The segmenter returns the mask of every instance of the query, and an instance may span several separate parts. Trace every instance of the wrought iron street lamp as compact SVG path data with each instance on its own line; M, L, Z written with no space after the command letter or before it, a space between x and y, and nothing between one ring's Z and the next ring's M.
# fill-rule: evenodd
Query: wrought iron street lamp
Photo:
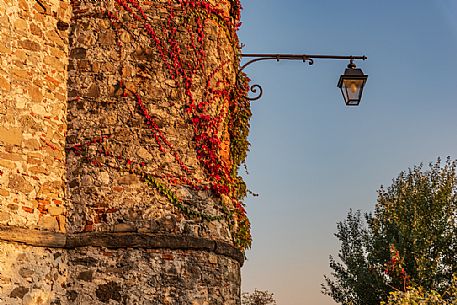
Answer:
M366 60L367 56L344 56L322 55L296 54L241 54L241 58L252 58L239 68L241 72L249 65L255 62L265 60L274 60L278 61L283 60L300 60L304 62L308 62L309 65L313 65L315 59L326 59L347 60L351 60L344 74L340 76L337 86L340 88L347 106L358 106L362 96L363 89L367 80L368 76L363 74L362 70L357 68L353 61L356 60ZM250 100L257 100L263 95L263 88L259 85L255 84L250 87L252 93L257 93L257 89L259 91L258 95L252 98L247 97Z
M340 88L347 106L358 106L360 102L362 95L364 86L367 80L368 75L364 75L361 69L357 69L355 63L354 65L353 60L351 60L344 74L340 76L340 78L337 86Z

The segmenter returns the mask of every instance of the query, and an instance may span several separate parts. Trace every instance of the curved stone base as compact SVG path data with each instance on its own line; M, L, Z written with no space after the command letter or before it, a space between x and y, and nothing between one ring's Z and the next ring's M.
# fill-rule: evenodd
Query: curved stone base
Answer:
M0 231L0 304L17 305L86 305L119 304L128 305L153 304L240 305L240 265L244 262L241 253L232 246L223 242L180 236L143 234L131 232L121 233L99 233L65 234L1 226Z
M70 304L154 304L212 304L239 304L240 288L240 281L239 264L231 259L211 253L200 251L146 249L111 250L104 248L88 247L69 251L69 271L70 277L67 284L67 299ZM97 299L93 300L94 295Z

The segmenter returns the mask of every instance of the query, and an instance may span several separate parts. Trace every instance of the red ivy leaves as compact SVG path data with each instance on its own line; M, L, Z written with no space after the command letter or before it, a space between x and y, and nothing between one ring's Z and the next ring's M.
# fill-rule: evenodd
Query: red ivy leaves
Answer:
M122 97L127 97L131 95L135 100L140 113L144 118L145 125L150 129L160 151L171 155L183 173L173 176L165 175L166 180L172 185L181 183L189 186L197 190L203 189L210 190L219 195L225 195L232 199L233 205L241 215L246 215L243 206L236 198L234 191L236 187L231 168L231 160L226 160L221 156L224 134L227 133L227 124L231 124L230 109L236 108L237 99L245 97L245 88L238 88L228 80L214 80L217 73L231 62L223 63L207 75L206 86L203 91L203 97L197 99L194 95L194 90L202 86L193 82L206 74L208 69L204 66L207 61L207 54L205 50L205 27L209 19L216 20L224 25L234 37L239 23L239 11L241 7L239 0L232 1L231 19L220 9L203 0L184 0L168 1L168 18L165 26L156 29L152 23L153 18L148 15L137 0L115 0L119 10L126 12L137 23L136 28L144 30L142 35L150 40L150 45L154 46L163 65L170 78L176 82L184 94L186 107L185 112L194 133L193 139L195 143L197 157L207 175L207 181L200 181L194 177L192 170L185 164L179 152L167 138L150 113L139 93L134 90L127 90L121 80L118 86L123 89ZM118 13L108 11L106 13L116 32L128 28ZM128 158L125 163L130 167L140 168L145 166L144 162L138 164ZM178 15L187 19L185 25L179 29L175 19ZM88 145L94 142L90 141L87 143L77 144L71 147L77 154L80 150L82 145ZM184 42L179 37L183 28L187 31L187 38ZM190 51L194 56L189 56Z

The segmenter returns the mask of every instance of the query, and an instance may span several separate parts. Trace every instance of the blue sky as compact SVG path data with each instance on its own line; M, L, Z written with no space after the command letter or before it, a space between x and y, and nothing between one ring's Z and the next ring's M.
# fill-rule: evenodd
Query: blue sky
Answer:
M346 108L336 83L347 65L345 61L316 61L312 67L297 61L257 62L245 70L254 83L262 85L265 96L252 104L253 113L250 138L251 146L247 161L249 173L246 177L247 185L261 197L247 198L248 213L252 223L253 245L247 253L248 260L242 270L243 291L251 291L255 288L274 292L279 305L314 304L330 305L335 303L328 297L320 294L320 284L323 280L323 274L329 274L328 259L329 254L336 255L339 248L338 240L333 236L337 222L343 219L350 208L371 211L376 200L376 190L382 185L389 185L399 172L422 162L427 163L446 156L457 157L457 0L407 0L361 1L243 0L242 25L239 34L245 53L298 53L344 55L368 55L368 61L355 63L369 76L362 101L359 107Z

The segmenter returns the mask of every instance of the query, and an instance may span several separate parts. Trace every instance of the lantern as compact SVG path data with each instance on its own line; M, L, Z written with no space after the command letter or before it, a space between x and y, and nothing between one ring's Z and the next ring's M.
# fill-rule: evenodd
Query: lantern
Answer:
M362 70L357 68L353 61L351 60L344 74L340 76L340 78L337 86L340 88L347 106L358 106L361 100L364 87L368 76L363 74Z

